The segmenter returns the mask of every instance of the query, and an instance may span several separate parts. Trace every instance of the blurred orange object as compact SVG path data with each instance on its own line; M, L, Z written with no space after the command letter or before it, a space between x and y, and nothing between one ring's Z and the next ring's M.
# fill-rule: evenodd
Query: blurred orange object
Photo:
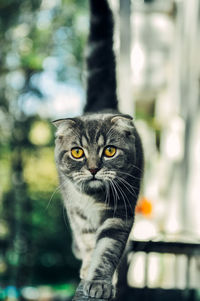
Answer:
M151 215L152 211L152 205L151 201L144 197L141 198L141 200L140 198L136 207L136 211L135 212L143 215L146 216L146 217Z

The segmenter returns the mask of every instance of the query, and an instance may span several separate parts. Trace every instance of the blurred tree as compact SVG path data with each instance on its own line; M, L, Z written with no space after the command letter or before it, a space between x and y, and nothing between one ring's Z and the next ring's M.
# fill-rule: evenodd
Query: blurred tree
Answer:
M52 57L55 64L54 72L56 80L67 84L75 82L81 87L82 54L87 32L87 1L75 0L52 1L48 0L11 0L7 1L2 0L0 4L0 137L0 157L2 185L0 192L0 241L8 242L6 252L2 258L3 250L0 243L0 277L5 285L12 284L18 286L34 283L61 282L74 279L78 265L71 252L71 241L69 227L66 231L65 216L62 204L58 203L60 196L56 193L57 181L55 166L53 160L53 129L49 124L48 115L46 123L37 109L38 103L48 101L41 85L38 84L46 69L51 67Z

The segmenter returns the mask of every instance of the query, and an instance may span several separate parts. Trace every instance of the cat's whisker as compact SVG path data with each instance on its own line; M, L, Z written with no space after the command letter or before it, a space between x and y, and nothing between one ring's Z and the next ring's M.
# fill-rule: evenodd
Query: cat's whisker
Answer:
M119 194L118 196L117 190L114 184L114 179L111 179L111 182L113 186L116 193L117 200L118 199L120 199Z
M121 178L118 176L116 176L116 178L120 183L121 181L121 184L125 186L128 191L134 196L137 198L137 195L134 189L135 188L137 188L128 183L125 179Z
M119 189L126 199L131 210L134 216L134 211L132 206L131 205L127 195L125 193L118 183L115 181L115 183L118 187L118 189Z
M141 178L143 177L138 177L134 176L129 173L120 171L116 171L119 173L127 175L132 178L139 180L143 179Z
M76 181L80 179L81 179L85 180L86 178L86 180L90 178L90 175L88 178L88 175L83 175L85 174L81 175L77 175L76 177L73 177L73 180Z
M108 207L110 207L111 193L111 189L112 189L109 183L109 177L108 179Z
M59 190L62 185L59 185L54 191L51 196L45 209L46 211L48 209L52 200L54 196Z
M117 195L116 199L116 203L115 201L114 207L113 218L115 215L115 213L117 209L117 205L118 201L120 198L118 194L117 190L114 184L113 180L111 180L113 185L113 189L114 188L116 192L116 197Z
M133 164L131 164L129 165L136 169L142 172L143 172L143 169L142 169L137 166Z
M69 229L70 231L69 223L67 222L66 215L66 209L63 203L63 215L64 223L68 231Z
M108 194L109 192L108 198L109 196L108 202L109 207L110 206L111 194L110 188L111 190L109 183L108 186L109 184L108 189Z
M131 188L130 189L134 190L135 189L133 188L138 189L138 187L134 186L131 184L125 179L119 176L116 176L116 178L121 180L127 185Z
M105 182L106 194L105 201L104 202L106 206L106 208L108 208L108 204L110 196L109 189L109 183L107 181Z
M67 181L67 178L64 182L55 189L51 196L45 209L46 210L49 208L50 204L53 199L54 195L61 189L61 187L65 185Z
M106 207L107 208L108 203L107 205L108 195L108 190L106 184L105 187L105 193L106 191L104 203Z
M117 210L117 203L118 199L120 199L116 188L114 184L113 180L110 179L111 188L113 192L114 201L114 205L113 218L114 218L116 210Z
M103 174L103 176L108 176L110 178L111 177L115 177L116 173L115 171L104 171Z
M122 194L122 191L119 186L116 182L116 181L113 180L113 182L116 186L119 192L122 197L122 199L124 203L125 210L126 214L126 225L127 223L128 216L126 202L123 192Z
M115 190L114 192L113 187L110 179L108 179L109 181L110 187L113 197L114 199L115 197ZM110 198L109 201L110 203Z

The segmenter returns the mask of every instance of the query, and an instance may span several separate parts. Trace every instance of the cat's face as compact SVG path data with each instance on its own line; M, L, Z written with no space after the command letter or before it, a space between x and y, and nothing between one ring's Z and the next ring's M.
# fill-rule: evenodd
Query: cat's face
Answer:
M134 126L130 117L126 115L96 114L76 118L59 120L54 122L57 128L56 148L55 153L56 163L62 177L67 178L75 185L77 189L89 194L97 193L116 182L124 181L131 169L131 166L134 165L135 157L135 147Z

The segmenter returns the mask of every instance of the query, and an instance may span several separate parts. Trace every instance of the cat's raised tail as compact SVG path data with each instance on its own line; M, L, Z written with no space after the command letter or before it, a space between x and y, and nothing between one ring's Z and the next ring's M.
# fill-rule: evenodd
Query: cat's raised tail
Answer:
M114 29L113 15L108 3L107 0L89 0L90 4L90 29L88 43L88 51L86 60L87 64L87 71L88 75L87 82L87 93L86 104L84 110L85 113L92 112L97 112L107 110L117 110L117 104L118 104L116 92L116 70L115 55L113 49L113 27Z

